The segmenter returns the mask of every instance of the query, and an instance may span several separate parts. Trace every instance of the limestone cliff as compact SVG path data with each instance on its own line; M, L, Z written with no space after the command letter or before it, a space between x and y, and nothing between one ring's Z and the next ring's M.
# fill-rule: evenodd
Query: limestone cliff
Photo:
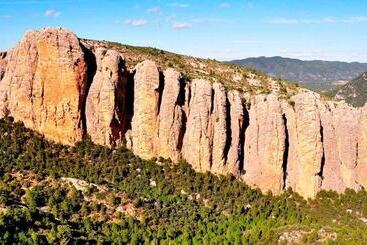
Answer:
M314 197L318 191L323 189L341 192L347 188L358 189L367 187L367 107L357 109L341 102L325 101L317 94L304 89L290 89L284 82L233 67L187 57L173 56L178 65L167 61L173 54L149 52L131 56L131 48L123 50L109 46L104 42L81 40L68 30L47 28L40 31L30 31L14 49L0 54L0 116L9 115L52 140L66 144L73 144L88 135L93 142L111 147L126 146L142 158L162 157L172 159L175 163L184 158L196 171L208 171L218 174L231 174L252 186L278 194L286 188L291 188L305 197ZM224 82L216 77L222 75L233 82ZM187 75L182 67L196 70ZM165 58L160 60L156 56Z

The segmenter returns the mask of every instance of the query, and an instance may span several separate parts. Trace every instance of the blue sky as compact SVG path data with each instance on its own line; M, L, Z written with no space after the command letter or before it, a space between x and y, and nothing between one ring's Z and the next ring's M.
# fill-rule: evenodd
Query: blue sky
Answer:
M81 0L0 0L0 49L4 50L14 46L27 29L38 29L46 26L65 27L75 32L78 36L95 39L101 39L142 46L151 46L179 53L222 60L259 56L281 56L305 59L316 59L367 62L367 1L361 0L243 0L199 0L153 0L129 1L107 0L103 1Z

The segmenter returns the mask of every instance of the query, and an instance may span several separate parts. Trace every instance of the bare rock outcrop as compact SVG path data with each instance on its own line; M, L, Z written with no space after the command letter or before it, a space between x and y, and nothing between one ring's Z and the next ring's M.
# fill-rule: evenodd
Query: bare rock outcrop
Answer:
M345 104L337 104L337 106L329 104L328 109L324 114L322 118L324 137L324 145L325 159L324 163L322 188L328 190L335 190L340 192L348 188L356 189L360 188L357 178L357 173L356 169L358 164L358 148L361 132L360 116L360 111Z
M244 147L245 131L248 125L249 120L247 111L242 101L241 94L237 91L232 90L228 92L228 99L230 107L230 146L228 152L226 165L224 171L238 177L240 175L240 171L243 169L244 155Z
M195 170L203 172L210 171L212 161L212 134L213 136L211 116L212 92L212 87L210 81L199 79L194 79L191 84L191 100L190 100L188 116L186 126L186 131L183 142L183 151L182 149L183 158L187 160L191 164Z
M323 174L322 189L329 190L334 190L340 192L344 190L345 186L344 186L341 174L341 163L339 157L339 149L335 146L337 145L336 124L334 115L335 107L333 103L328 103L322 108L321 115L321 119L323 131L323 143L325 163L323 169Z
M78 39L74 34L64 29L43 29L45 30L28 32L20 43L11 51L7 60L8 63L6 73L0 84L0 111L4 113L6 111L17 120L23 121L25 125L43 134L50 139L67 144L72 144L81 139L83 135L83 128L81 120L82 116L82 105L85 97L88 84L87 77L87 63L85 59L83 51Z
M0 52L0 81L1 81L5 74L5 72L7 65L7 52Z
M321 180L320 171L322 167L323 148L322 141L321 128L320 113L318 108L320 101L317 95L311 92L305 91L307 92L301 92L291 98L295 104L293 105L286 104L283 109L284 109L287 120L287 126L289 137L289 151L287 163L287 173L286 188L290 187L305 197L314 197L321 187Z
M342 192L347 188L358 189L367 188L367 105L363 108L354 108L344 103L322 100L318 94L301 88L292 96L284 96L284 90L277 81L266 78L271 94L242 93L234 90L227 91L223 84L202 79L184 80L178 71L168 68L163 74L155 62L146 60L136 65L134 69L129 71L121 54L96 41L81 41L72 33L64 29L48 29L28 32L15 48L0 54L0 118L7 114L50 139L65 144L73 144L89 134L93 142L111 147L126 146L139 156L146 159L162 156L176 162L183 157L196 170L202 172L209 171L216 174L231 174L253 186L277 194L289 187L306 198L313 198L321 189ZM263 82L250 75L247 82L253 86L261 86Z
M229 108L226 90L223 84L217 82L213 84L213 98L211 118L212 126L212 134L211 138L212 144L212 162L211 171L215 173L223 173L227 158L228 150L229 150L230 132L228 132L230 118L228 118Z
M271 95L260 95L254 96L251 100L251 107L249 111L249 125L246 131L245 138L245 164L244 168L246 172L244 176L244 180L251 185L258 187L263 190L269 190L275 193L280 193L284 185L283 174L283 158L285 147L285 127L282 115L281 105L278 99L275 95L269 94Z
M126 127L126 99L127 73L123 59L119 53L113 50L107 50L103 48L98 48L95 53L97 69L87 97L86 108L86 118L87 132L90 136L92 141L98 144L110 146L117 146L122 144Z
M134 104L133 102L134 113L131 124L132 149L134 153L143 158L148 159L157 156L158 136L158 119L160 100L160 77L158 69L156 65L153 61L146 60L135 67L134 86Z
M357 158L357 162L358 164L356 168L357 178L358 183L365 188L367 187L367 105L366 105L361 109L360 118L360 125L359 129L360 131L358 137L358 146L357 151L358 153Z
M180 150L181 150L184 127L185 115L183 107L185 102L185 86L180 73L169 67L164 73L164 86L159 114L158 155L172 160L176 162L178 161L181 155Z

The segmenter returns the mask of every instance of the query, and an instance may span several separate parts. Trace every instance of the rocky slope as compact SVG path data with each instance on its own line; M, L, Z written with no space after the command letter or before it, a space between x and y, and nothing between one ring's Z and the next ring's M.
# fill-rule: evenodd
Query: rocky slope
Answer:
M3 115L8 114L50 139L66 144L72 144L88 135L96 143L113 147L125 145L138 155L147 159L160 156L174 160L186 159L196 171L209 171L219 174L231 174L251 185L265 191L269 190L276 194L289 187L306 197L314 197L318 191L324 189L342 191L348 188L358 189L367 186L367 108L354 109L343 103L323 100L318 94L306 90L293 87L282 81L263 76L253 71L213 61L175 55L161 51L156 54L149 51L109 43L78 39L73 33L63 29L47 29L28 32L17 46L0 57L0 70L4 74L0 82L0 109Z

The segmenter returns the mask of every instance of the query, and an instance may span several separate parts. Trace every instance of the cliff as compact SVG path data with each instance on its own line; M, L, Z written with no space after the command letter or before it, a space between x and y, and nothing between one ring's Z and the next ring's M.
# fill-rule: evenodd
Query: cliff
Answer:
M149 49L136 48L105 42L79 39L68 30L47 28L40 31L29 31L15 48L0 55L0 106L1 116L8 114L48 138L64 144L72 144L89 135L95 143L112 147L124 145L141 157L147 159L159 156L170 158L175 162L185 158L196 171L210 171L217 174L231 174L252 186L277 194L290 187L305 197L314 197L317 192L323 189L341 192L348 188L359 189L367 186L367 107L355 109L344 103L325 100L316 93L290 85L284 81L265 76L254 71L209 60L205 60Z

